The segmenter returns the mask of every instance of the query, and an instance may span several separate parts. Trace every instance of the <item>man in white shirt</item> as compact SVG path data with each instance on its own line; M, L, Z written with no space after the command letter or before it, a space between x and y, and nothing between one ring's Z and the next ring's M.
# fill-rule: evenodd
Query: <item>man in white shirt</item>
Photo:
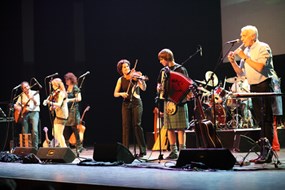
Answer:
M229 52L228 58L234 70L238 76L246 76L247 80L250 85L251 92L273 92L271 85L272 83L271 79L273 74L275 73L273 64L271 48L266 43L258 41L258 31L256 27L251 25L249 25L242 28L240 34L243 45L238 48L234 51ZM271 145L273 140L273 124L272 101L272 97L257 97L252 99L254 114L257 124L261 128L261 132L260 137L265 140L267 140L262 137L266 137ZM265 141L262 141L261 146L261 153L259 157L253 161L256 163L270 163L272 160L273 153L264 145ZM237 56L241 58L240 64L238 65L234 58ZM242 46L246 47L242 50Z
M15 120L16 122L20 122L22 126L22 133L25 134L29 133L29 128L31 124L32 140L32 146L37 149L38 147L39 142L38 133L39 115L40 109L40 99L39 92L30 89L30 86L28 82L25 81L21 83L21 86L22 92L19 96L16 103L14 104L15 114Z

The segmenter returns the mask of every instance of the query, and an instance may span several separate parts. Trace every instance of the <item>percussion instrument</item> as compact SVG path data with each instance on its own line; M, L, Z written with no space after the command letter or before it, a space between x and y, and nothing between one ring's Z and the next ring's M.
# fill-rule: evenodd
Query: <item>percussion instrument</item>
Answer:
M190 87L194 84L193 80L189 78L178 72L173 71L169 71L167 74L168 80L168 85L166 90L168 97L168 99L176 104L178 104L183 103L183 102L185 98L189 92L190 91Z
M219 86L215 88L214 91L215 99L215 103L221 103L219 104L223 103L223 102L227 95L228 94L226 90L223 89L225 88L223 88Z
M235 93L237 92L241 93L242 92L246 92L246 93L250 92L250 86L246 78L245 77L242 81L242 78L240 78L236 81L238 82L233 83L233 85L231 87L231 92ZM241 101L243 101L247 100L247 98L241 98Z
M228 95L226 102L227 107L234 108L238 107L240 104L241 99L240 101L240 99L229 96Z
M246 77L242 76L240 77L234 77L228 78L227 77L226 82L231 83L239 82L242 81L246 80Z
M195 80L196 82L201 84L206 85L206 81L204 79L203 81L199 80ZM209 82L208 82L207 86L213 87L211 86L213 86L211 81ZM215 85L214 84L214 86L215 86Z
M217 75L213 72L211 71L207 71L205 75L205 80L208 81L209 81L207 85L209 86L213 86L213 87L218 85L218 79Z
M226 113L225 108L221 105L223 104L215 104L215 108L216 122L216 126L220 128L222 128L226 126L226 122L227 118L226 117ZM205 104L202 105L204 110L205 110L206 118L210 120L214 123L214 111L213 106L211 106L208 104L203 103Z

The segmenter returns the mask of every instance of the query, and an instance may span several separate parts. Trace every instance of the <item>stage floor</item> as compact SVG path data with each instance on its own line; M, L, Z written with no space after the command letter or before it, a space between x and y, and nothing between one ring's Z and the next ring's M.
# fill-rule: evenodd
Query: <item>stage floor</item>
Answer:
M230 170L206 170L197 168L196 170L192 169L185 170L181 168L172 168L177 164L175 160L158 159L162 153L164 159L170 153L167 151L152 151L148 151L146 156L141 160L136 159L130 164L115 166L109 166L105 165L97 166L79 166L78 163L83 160L93 158L93 146L85 150L80 154L80 158L76 158L72 163L50 163L26 164L14 162L10 163L6 162L0 162L0 178L9 179L13 179L19 187L16 189L32 189L32 187L42 187L48 184L52 186L56 189L64 189L68 188L69 190L78 189L213 189L283 189L285 186L285 182L284 178L285 174L285 149L281 149L277 154L281 163L277 169L273 163L267 164L252 164L247 161L256 157L255 153L251 152L245 161L243 166L237 164ZM231 152L239 164L247 153L243 153ZM130 149L133 155L133 148Z

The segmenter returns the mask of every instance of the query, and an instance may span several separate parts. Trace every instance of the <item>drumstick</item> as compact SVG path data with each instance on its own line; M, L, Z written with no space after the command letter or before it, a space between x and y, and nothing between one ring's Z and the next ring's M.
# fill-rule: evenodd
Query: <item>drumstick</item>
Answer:
M226 75L224 81L223 85L223 89L225 89L225 86L227 77Z

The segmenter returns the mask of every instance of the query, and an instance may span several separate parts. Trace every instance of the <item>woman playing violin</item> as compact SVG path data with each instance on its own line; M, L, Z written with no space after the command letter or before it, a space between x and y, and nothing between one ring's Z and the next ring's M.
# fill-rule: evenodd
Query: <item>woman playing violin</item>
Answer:
M146 155L146 145L145 141L143 128L141 126L141 121L143 110L143 106L142 101L140 95L140 90L145 91L147 86L143 76L141 72L137 72L133 69L132 71L130 68L130 62L125 59L121 59L117 64L117 71L121 76L118 80L114 92L114 97L123 97L122 108L122 144L128 148L129 148L129 133L131 126L133 128L140 151L139 157Z
M44 100L43 105L45 105L49 104L49 105L55 112L55 116L53 124L54 125L54 129L53 133L55 140L59 143L59 147L67 147L65 141L65 137L64 139L63 133L68 116L67 96L67 95L64 84L60 78L56 78L51 81L52 87L54 91L51 96L50 95L48 99Z

